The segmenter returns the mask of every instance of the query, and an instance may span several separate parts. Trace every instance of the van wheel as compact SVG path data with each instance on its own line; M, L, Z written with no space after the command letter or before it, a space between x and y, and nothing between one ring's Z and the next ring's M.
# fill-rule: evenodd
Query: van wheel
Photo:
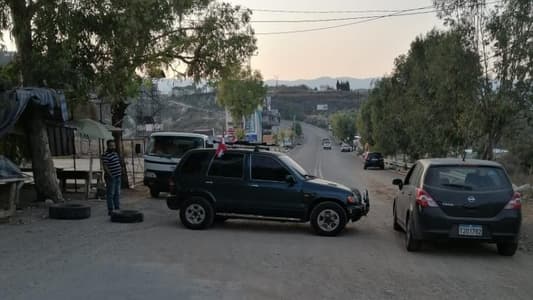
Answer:
M422 241L414 238L414 223L410 217L407 222L406 235L405 239L405 243L407 251L411 252L415 252L420 250L422 246Z
M208 228L213 224L215 215L213 207L211 203L204 198L195 196L185 200L180 209L179 213L182 224L187 228L195 230L204 229Z
M160 194L160 191L155 188L150 188L150 195L154 198L158 198Z
M340 233L344 228L347 222L347 217L346 212L343 207L336 203L335 202L327 201L318 204L312 211L310 218L312 227L318 235L327 236L334 236Z
M505 242L501 243L497 243L497 245L498 253L503 256L512 256L515 254L518 247L518 243L516 242Z

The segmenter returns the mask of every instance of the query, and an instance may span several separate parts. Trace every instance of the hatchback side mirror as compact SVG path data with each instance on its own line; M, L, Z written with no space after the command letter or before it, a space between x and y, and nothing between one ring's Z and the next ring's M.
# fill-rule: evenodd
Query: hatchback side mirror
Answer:
M285 180L291 187L293 185L296 184L296 182L295 178L291 175L286 175Z
M402 187L403 189L403 180L399 179L394 179L392 183L393 185L397 185L401 191Z

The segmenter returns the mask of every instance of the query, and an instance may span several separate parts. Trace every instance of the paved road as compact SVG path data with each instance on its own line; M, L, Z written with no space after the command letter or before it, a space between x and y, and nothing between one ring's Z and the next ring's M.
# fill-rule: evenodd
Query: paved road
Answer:
M104 215L105 209L102 202L93 202L93 218L83 221L59 221L34 218L32 224L0 226L0 299L325 299L533 299L533 287L530 283L533 273L533 261L530 255L519 253L513 258L500 257L491 245L464 245L447 243L427 246L423 252L414 254L404 251L402 235L391 230L391 199L394 191L389 182L398 175L387 171L363 171L360 160L351 153L341 153L336 145L331 151L321 150L320 139L328 134L314 127L304 125L306 144L290 154L310 171L329 179L360 188L368 188L372 201L372 209L369 216L356 223L351 223L341 236L331 238L314 236L307 224L276 223L233 220L206 231L185 230L178 222L176 214L166 209L163 200L133 197L124 200L129 207L141 209L145 212L145 223L129 225L109 223ZM33 211L34 217L43 212Z

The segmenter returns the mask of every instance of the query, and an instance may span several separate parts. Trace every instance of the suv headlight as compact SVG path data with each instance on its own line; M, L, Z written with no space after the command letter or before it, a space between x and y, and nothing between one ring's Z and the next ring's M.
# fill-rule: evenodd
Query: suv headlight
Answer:
M157 177L155 173L153 172L145 172L145 177L148 178L155 178Z

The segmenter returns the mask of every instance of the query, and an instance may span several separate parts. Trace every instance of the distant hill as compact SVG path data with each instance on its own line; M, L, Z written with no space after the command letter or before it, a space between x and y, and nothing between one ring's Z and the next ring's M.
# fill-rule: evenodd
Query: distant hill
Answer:
M318 77L320 78L310 79L288 80L277 80L271 79L265 81L268 86L284 85L289 86L294 86L305 85L311 88L318 88L327 85L331 87L335 88L337 80L340 81L349 81L351 89L370 89L372 82L378 78L365 78L361 79L350 77Z
M318 88L325 85L335 88L337 80L350 82L350 89L370 89L372 82L378 78L365 78L361 79L350 77L319 77L321 78L310 79L288 80L278 80L277 83L279 85L294 86L305 85L311 88ZM158 85L159 91L163 94L170 94L173 87L177 86L181 87L193 84L193 81L188 79L182 80L167 78L158 80ZM269 86L276 86L276 81L277 80L271 79L264 82ZM199 84L202 85L206 83L204 82Z

